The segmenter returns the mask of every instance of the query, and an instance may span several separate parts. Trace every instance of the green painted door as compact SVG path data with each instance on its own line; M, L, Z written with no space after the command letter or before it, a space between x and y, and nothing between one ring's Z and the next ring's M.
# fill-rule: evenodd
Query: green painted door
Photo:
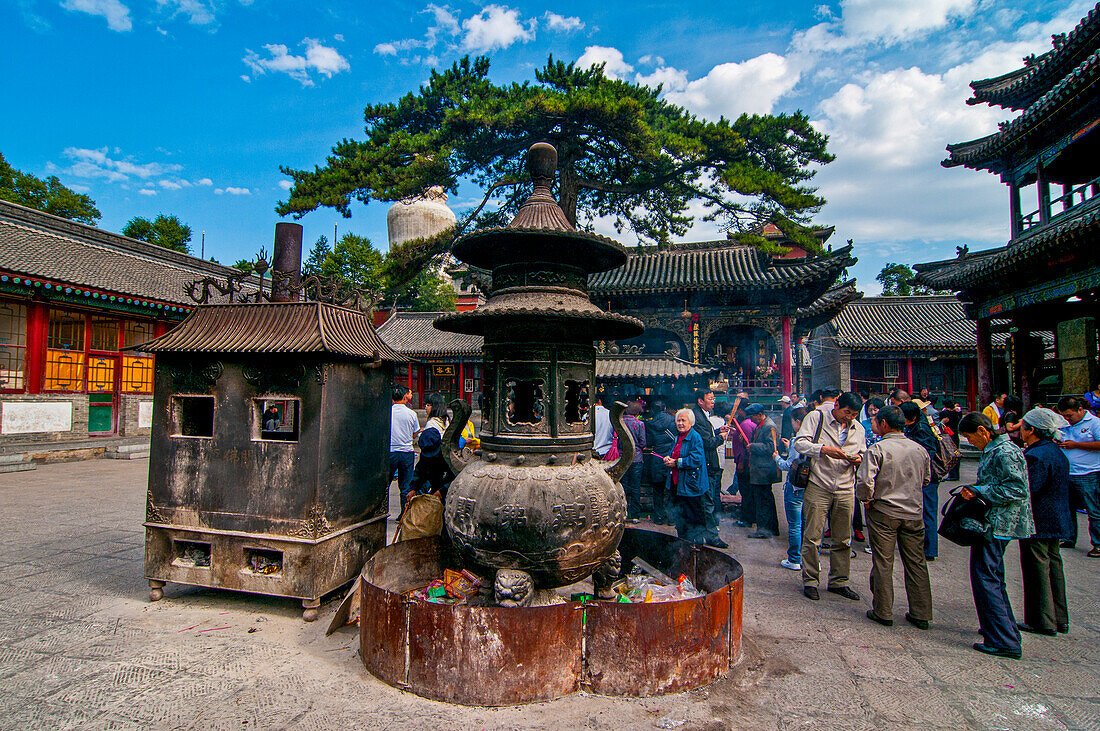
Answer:
M89 394L89 417L88 432L110 432L113 428L113 394L94 394Z

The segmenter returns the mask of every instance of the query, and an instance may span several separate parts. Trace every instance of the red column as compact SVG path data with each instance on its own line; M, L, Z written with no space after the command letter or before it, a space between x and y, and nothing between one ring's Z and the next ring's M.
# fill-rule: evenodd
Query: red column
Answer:
M459 361L458 366L458 385L457 389L458 393L458 398L463 400L467 399L464 393L464 365L462 361Z
M413 366L411 360L408 365L408 369L407 384L410 390L414 389L413 388Z
M976 409L980 409L992 400L992 346L990 320L982 318L977 320L977 380L978 380Z
M907 389L910 395L913 395L914 388L913 365L912 357L907 355L906 361L907 383Z
M27 337L26 344L26 391L31 394L41 393L44 381L44 376L48 327L48 311L45 303L33 302L28 305Z
M792 356L791 329L790 318L787 314L782 317L782 342L781 365L781 373L783 384L783 394L790 394L792 390Z

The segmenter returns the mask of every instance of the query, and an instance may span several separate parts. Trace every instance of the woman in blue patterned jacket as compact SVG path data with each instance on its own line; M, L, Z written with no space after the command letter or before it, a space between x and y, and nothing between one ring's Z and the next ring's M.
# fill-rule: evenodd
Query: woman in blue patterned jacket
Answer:
M1004 553L1010 540L1031 537L1035 529L1030 500L1027 464L1023 453L1006 434L998 435L990 419L983 414L973 412L960 419L959 432L974 448L982 450L975 484L959 491L964 500L978 495L990 505L987 518L992 528L992 537L971 547L970 572L974 599L984 642L973 644L975 650L987 654L1017 659L1021 658L1021 638L1005 586Z

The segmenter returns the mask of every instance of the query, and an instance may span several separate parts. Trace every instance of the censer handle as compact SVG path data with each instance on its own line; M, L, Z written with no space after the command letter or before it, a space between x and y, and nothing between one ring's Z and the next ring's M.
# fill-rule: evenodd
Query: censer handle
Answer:
M614 481L618 482L631 465L635 454L635 445L632 436L626 427L623 414L627 406L624 402L615 401L610 408L610 421L617 437L620 456L616 462L606 465L605 470Z
M462 399L456 399L449 403L453 416L442 437L442 447L445 458L453 473L457 476L466 466L466 461L462 459L458 442L459 438L469 419L472 412L470 405Z

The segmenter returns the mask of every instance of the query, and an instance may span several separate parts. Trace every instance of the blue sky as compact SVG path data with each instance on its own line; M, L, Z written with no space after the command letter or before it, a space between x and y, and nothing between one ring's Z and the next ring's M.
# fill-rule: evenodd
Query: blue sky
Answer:
M41 175L56 174L69 186L92 195L103 215L100 226L117 231L134 215L175 214L193 227L195 251L205 230L207 255L228 263L272 245L276 203L287 194L279 166L308 167L321 163L333 144L345 137L361 138L363 105L394 100L426 80L431 65L448 65L465 53L487 53L497 82L528 80L549 55L585 63L604 61L612 75L664 86L667 97L706 118L803 109L830 138L830 149L838 158L814 179L828 203L816 221L838 227L833 244L853 238L860 261L854 271L866 293L878 292L874 277L887 260L909 263L953 256L959 243L976 249L1005 243L1008 230L1006 189L990 174L939 167L946 144L989 134L1006 115L998 109L965 106L969 81L1017 69L1022 56L1050 49L1050 34L1069 31L1094 4L1086 0L1055 0L1044 3L991 0L841 0L837 2L701 2L411 3L394 1L309 3L265 0L0 0L3 76L0 92L0 150L15 167ZM338 228L364 235L386 250L385 204L355 205L351 220L324 209L302 218L307 243ZM684 238L695 241L720 235L708 224L699 224ZM476 194L472 189L451 200L457 209Z

